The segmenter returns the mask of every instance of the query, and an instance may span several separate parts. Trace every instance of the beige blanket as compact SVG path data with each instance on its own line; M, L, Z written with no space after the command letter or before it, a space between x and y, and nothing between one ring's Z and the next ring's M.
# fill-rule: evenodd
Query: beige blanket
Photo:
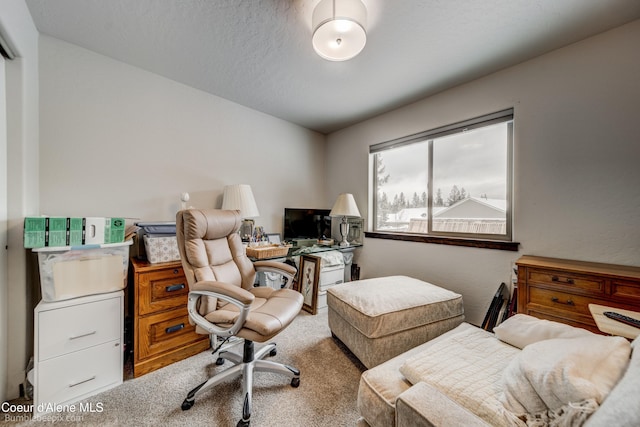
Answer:
M519 355L512 360L504 371L504 393L501 399L506 409L521 419L541 417L551 416L557 425L580 425L589 414L595 410L608 394L624 372L629 361L630 345L626 339L619 337L607 337L594 334L590 336L575 338L563 338L540 341L526 346Z

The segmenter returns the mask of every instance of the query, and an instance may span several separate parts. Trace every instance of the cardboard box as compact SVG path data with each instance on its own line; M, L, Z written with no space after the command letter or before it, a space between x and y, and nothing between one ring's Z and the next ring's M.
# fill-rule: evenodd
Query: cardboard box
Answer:
M35 248L44 247L46 242L47 219L44 217L27 217L24 221L24 248Z
M125 222L124 218L91 217L87 218L75 217L26 217L24 223L24 247L29 248L78 246L114 243L120 243L124 241L125 233Z
M124 241L125 235L125 218L105 218L105 226L104 237L105 243L119 243Z
M84 243L84 239L85 219L83 218L73 217L75 218L68 218L68 231L69 233L68 246L79 246Z
M67 246L67 218L61 217L48 217L47 220L47 231L46 246Z

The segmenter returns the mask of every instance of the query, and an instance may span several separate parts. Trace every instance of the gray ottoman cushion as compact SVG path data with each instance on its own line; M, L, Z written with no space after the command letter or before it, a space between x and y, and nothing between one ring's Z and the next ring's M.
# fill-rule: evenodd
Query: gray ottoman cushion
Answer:
M390 276L345 283L331 288L327 291L327 301L329 308L329 325L333 333L369 368L433 338L459 325L464 319L464 312L461 295L420 280L405 276Z

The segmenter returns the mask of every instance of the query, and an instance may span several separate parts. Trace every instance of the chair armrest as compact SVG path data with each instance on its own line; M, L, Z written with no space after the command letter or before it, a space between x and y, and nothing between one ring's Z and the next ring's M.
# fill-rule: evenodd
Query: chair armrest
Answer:
M421 382L416 384L398 396L396 403L396 427L430 427L452 425L470 427L491 427L488 423L427 383Z
M297 271L295 267L288 264L282 262L272 261L254 261L254 267L257 272L273 272L281 275L287 278L288 282L291 283Z
M215 281L202 281L196 283L190 287L190 291L205 291L217 293L230 298L242 304L251 304L255 298L252 293L240 287L223 282Z
M189 316L192 321L210 334L214 334L221 337L235 336L244 324L255 296L248 291L239 287L222 282L214 281L203 281L197 283L192 286L188 296L188 312ZM197 303L202 296L207 296L220 299L236 306L240 309L240 313L236 321L231 327L223 328L210 322L199 313L197 309Z

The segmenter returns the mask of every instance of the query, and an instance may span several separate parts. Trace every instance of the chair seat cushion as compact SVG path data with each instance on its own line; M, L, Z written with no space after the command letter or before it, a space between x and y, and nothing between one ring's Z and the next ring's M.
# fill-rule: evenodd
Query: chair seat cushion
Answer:
M243 328L238 332L238 336L245 339L258 342L264 342L270 339L291 323L299 312L302 305L303 297L299 292L288 289L275 289L267 287L260 287L249 290L254 294L255 298ZM240 309L233 304L227 303L204 317L212 323L230 326L235 322L239 315Z

